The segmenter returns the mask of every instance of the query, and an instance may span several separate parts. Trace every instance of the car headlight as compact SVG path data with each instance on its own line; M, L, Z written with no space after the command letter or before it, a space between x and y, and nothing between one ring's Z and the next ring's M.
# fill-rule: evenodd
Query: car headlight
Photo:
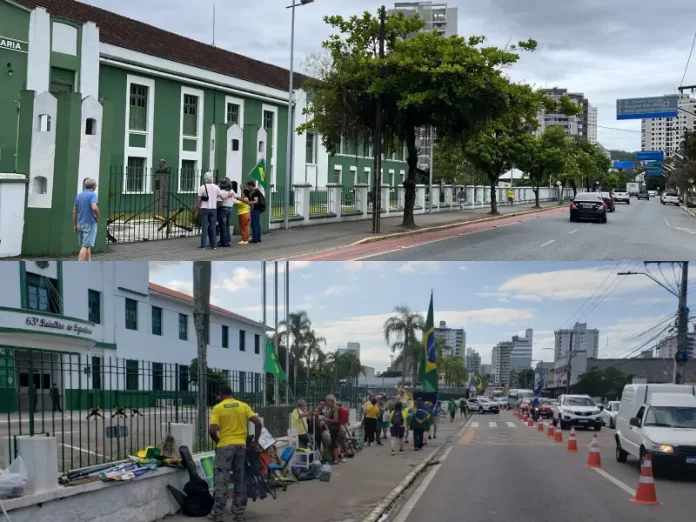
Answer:
M674 453L674 447L670 445L660 444L652 442L651 443L651 451L668 454Z

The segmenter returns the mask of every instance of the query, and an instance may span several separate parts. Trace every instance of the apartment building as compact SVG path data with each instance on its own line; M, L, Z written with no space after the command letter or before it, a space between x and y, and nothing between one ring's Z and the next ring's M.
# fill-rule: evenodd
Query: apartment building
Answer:
M492 361L494 381L499 384L506 385L510 384L511 362L511 356L513 348L513 343L510 341L506 341L499 343L493 348L492 357Z
M666 157L670 157L679 151L686 131L696 131L696 86L680 89L679 102L680 111L677 117L643 119L641 125L641 151L664 151Z
M571 346L573 352L580 352L587 353L586 358L598 358L599 332L597 329L588 329L587 323L576 323L572 329L560 329L555 331L555 347L554 360L557 361L568 357L571 351Z
M440 321L439 326L435 330L435 337L443 338L447 346L449 346L452 350L451 355L462 356L463 358L465 354L466 334L463 328L456 329L454 328L448 328L445 321Z

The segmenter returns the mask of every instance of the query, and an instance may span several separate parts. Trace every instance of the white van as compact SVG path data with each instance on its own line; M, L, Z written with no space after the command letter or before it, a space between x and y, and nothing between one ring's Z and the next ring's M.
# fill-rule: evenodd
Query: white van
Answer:
M534 397L534 393L532 390L518 389L510 390L508 397L508 407L511 409L515 409L521 406L521 403L525 400L530 401Z
M696 386L667 384L631 384L624 388L616 421L616 457L618 462L625 462L629 455L638 458L642 462L645 454L650 454L653 462L654 472L683 470L696 472Z

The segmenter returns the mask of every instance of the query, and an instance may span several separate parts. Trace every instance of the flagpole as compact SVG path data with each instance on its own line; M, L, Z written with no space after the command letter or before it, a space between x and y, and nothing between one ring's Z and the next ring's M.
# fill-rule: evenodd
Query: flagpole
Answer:
M263 391L262 405L267 407L267 392L266 388L267 376L265 369L266 357L266 352L265 345L267 333L267 280L266 282L267 274L267 268L266 261L262 261L262 268L263 273L262 284L262 318L263 330L264 348L262 351L263 378L262 383L262 393Z
M279 308L278 305L278 263L276 260L274 263L274 301L275 311L274 315L275 319L275 325L274 346L276 357L277 359L279 338L278 331ZM274 375L274 403L277 407L280 403L278 375Z
M290 338L291 330L290 332L289 313L289 290L290 286L289 279L289 261L286 261L285 266L285 311L286 333L287 346L286 353L286 374L287 378L286 383L286 404L290 404L289 399L290 399L289 395L290 357L290 349L291 343ZM295 360L295 367L297 367L297 360ZM294 383L295 387L296 383Z

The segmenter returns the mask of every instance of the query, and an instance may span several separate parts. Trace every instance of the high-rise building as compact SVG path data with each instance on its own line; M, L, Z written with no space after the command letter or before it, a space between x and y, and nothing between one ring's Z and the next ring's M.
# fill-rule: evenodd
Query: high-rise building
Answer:
M678 340L677 336L671 336L664 339L660 340L657 346L657 357L662 358L668 358L673 359L676 355L678 351ZM692 332L688 333L688 338L690 341L691 350L690 351L690 358L693 359L696 355L696 324Z
M669 118L655 118L642 120L641 136L641 151L664 151L666 157L672 156L680 149L686 131L696 131L696 94L696 86L680 89L679 100L679 106L682 110L677 117Z
M339 347L336 351L338 355L342 355L348 352L354 352L360 360L360 343L354 342L348 342L345 347Z
M439 337L444 339L447 346L453 350L450 355L454 355L464 357L466 340L466 334L463 328L458 329L448 328L445 321L440 321L439 327L435 328L435 337Z
M559 125L563 127L566 133L571 136L576 136L589 141L591 131L595 136L596 142L596 130L597 126L596 117L596 109L592 108L588 101L582 93L571 93L566 89L554 88L552 89L542 89L542 92L554 100L559 101L564 95L583 110L577 115L571 115L551 113L542 110L537 117L540 125L536 132L539 135L543 134L548 127L555 125ZM594 113L594 123L591 123L592 117Z
M522 369L527 369L532 367L533 330L530 328L525 331L525 337L513 336L512 341L513 347L510 358L510 362L511 370L518 371Z
M508 385L510 381L511 363L511 356L513 348L513 343L509 341L505 341L500 343L493 348L492 358L493 372L494 379L496 384Z
M493 364L481 364L480 370L480 374L483 376L488 375L488 374L493 375L494 371L493 370Z
M469 375L481 374L481 357L478 352L470 348L466 350L465 365L468 371Z
M563 329L555 331L555 349L554 360L558 361L569 356L572 347L572 352L581 352L586 353L586 358L598 358L599 336L599 331L596 329L588 329L586 323L576 323L573 329Z
M587 139L591 144L598 145L598 112L596 107L589 105L588 122L587 135Z

